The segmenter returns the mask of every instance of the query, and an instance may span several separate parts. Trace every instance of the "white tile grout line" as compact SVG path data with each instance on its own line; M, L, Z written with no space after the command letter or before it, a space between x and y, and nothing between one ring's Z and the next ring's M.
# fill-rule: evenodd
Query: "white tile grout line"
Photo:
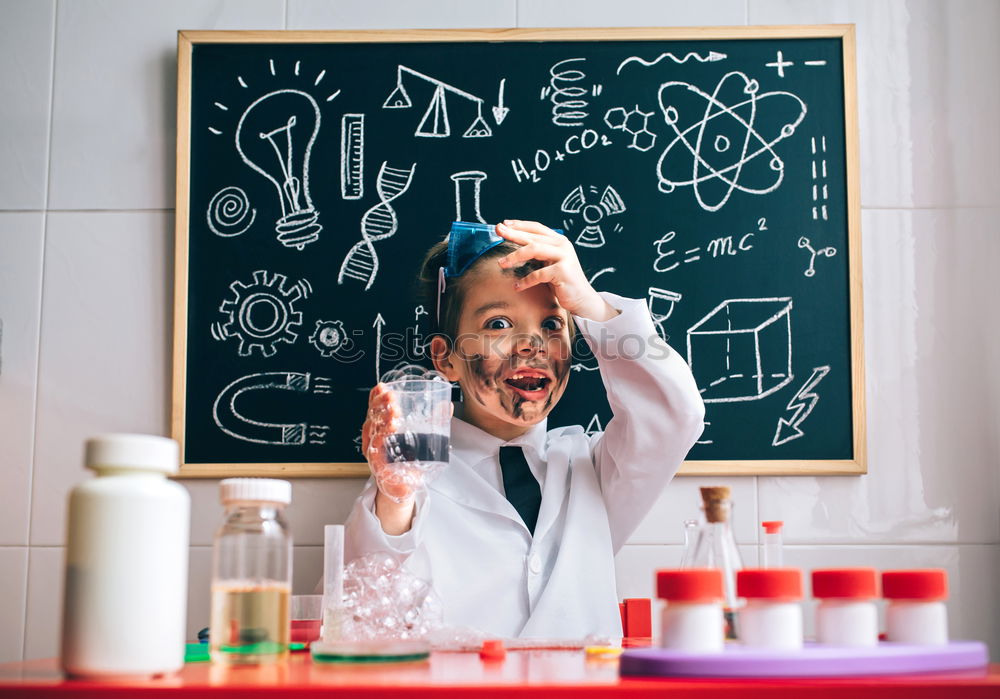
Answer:
M289 0L284 0L284 18L283 16L284 22L283 29L288 30L288 13L289 9L288 4Z
M43 305L48 215L50 200L52 176L52 150L56 61L57 28L59 9L59 0L53 0L52 9L52 38L50 70L50 94L46 160L47 168L44 197L45 209L42 213L41 269L39 279L38 323L38 341L36 351L36 360L32 432L32 440L29 477L29 500L27 530L28 555L24 573L25 579L25 600L22 617L22 642L21 659L25 660L27 636L27 616L31 592L29 583L32 558L31 541L31 530L35 483L34 474L36 462L38 431L37 432L43 317Z

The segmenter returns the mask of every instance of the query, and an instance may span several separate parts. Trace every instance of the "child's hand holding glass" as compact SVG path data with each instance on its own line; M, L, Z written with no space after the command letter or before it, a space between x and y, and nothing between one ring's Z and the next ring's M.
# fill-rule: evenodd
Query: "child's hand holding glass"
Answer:
M380 492L394 502L400 504L411 499L415 493L414 482L419 477L419 473L405 473L399 466L392 463L388 454L386 438L398 432L401 413L398 401L384 383L379 383L370 391L368 413L362 428L362 450Z

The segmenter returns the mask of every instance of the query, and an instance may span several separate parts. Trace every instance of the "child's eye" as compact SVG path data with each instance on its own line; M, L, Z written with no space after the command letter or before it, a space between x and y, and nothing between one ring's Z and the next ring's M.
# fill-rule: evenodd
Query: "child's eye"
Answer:
M513 327L510 321L502 317L490 318L486 323L484 327L487 329L494 330L508 329Z
M564 325L562 319L554 316L546 319L542 324L543 328L553 331L558 331L562 329Z

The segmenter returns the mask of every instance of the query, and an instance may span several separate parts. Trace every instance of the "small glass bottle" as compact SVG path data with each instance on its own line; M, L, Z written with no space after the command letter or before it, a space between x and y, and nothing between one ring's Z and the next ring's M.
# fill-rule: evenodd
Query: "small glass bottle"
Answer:
M724 486L700 488L703 501L702 507L704 520L697 531L691 554L686 562L686 567L695 568L717 568L722 571L724 599L725 635L729 640L739 637L736 622L736 610L738 606L738 597L736 593L736 573L743 568L741 557L736 545L731 525L732 507L729 488Z
M220 498L225 508L225 521L215 536L213 568L210 637L210 652L213 661L232 665L261 664L287 659L290 630L290 610L292 537L284 517L284 507L290 503L291 487L289 481L257 478L224 479L220 484Z

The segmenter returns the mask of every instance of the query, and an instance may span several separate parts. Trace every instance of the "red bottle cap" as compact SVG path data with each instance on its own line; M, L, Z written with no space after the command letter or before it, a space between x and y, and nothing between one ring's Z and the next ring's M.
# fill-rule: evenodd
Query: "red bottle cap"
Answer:
M745 569L737 572L737 596L751 599L767 599L777 601L793 601L802 599L802 578L801 571L796 568L772 568L768 569Z
M847 568L843 569L833 569L813 570L812 575L812 591L814 597L822 599L872 599L878 596L877 587L877 571L873 568Z
M781 530L783 525L783 521L765 521L761 523L764 529L766 534L772 534L779 533Z
M723 580L721 570L717 569L672 569L657 571L657 594L658 598L676 602L708 603L713 602L721 602L723 598Z
M946 599L948 592L946 571L942 569L883 571L882 576L883 597L887 599L919 600L924 601L936 601Z

